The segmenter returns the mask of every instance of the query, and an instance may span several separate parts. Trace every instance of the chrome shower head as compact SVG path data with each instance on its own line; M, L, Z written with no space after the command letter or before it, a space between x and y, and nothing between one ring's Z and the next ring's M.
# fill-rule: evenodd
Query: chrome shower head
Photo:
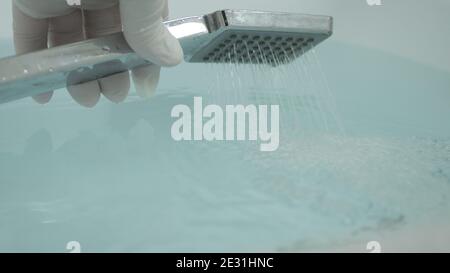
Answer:
M288 13L239 10L223 10L205 16L205 21L210 32L209 39L203 46L197 48L188 61L206 63L229 63L268 64L275 66L292 61L314 46L321 42L332 34L332 18L327 16L320 16Z
M287 13L240 10L222 10L206 15L183 18L165 22L166 27L179 40L184 52L185 61L195 63L230 63L265 64L276 66L289 62L297 58L314 46L332 35L332 18L328 16L323 16ZM57 47L17 56L8 57L0 60L0 104L11 101L53 90L97 79L149 64L150 63L136 55L125 40L122 33L117 33L111 35Z

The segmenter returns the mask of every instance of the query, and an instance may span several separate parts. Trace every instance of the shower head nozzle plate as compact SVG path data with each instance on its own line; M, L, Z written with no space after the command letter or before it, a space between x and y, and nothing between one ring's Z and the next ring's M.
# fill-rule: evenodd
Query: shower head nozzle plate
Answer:
M313 47L327 38L332 34L332 17L300 14L238 10L223 10L204 16L211 32L210 39L203 47L199 47L197 51L188 61L203 63L236 63L259 64L268 64L275 66L292 61Z

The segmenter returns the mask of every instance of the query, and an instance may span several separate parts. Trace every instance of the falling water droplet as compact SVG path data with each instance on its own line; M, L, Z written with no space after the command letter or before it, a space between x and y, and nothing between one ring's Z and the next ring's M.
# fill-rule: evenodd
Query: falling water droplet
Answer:
M111 50L109 46L104 46L103 45L102 50L106 52L110 52Z
M26 69L25 68L23 72L25 73L23 74L28 74L30 72Z
M53 72L55 70L53 68L49 68L49 72Z

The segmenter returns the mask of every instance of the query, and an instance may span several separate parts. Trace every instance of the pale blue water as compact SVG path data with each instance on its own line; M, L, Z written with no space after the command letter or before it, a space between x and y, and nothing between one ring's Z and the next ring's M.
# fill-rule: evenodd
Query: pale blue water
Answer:
M49 105L39 106L27 100L0 106L0 251L37 251L66 252L66 242L79 241L86 252L139 251L161 252L196 251L296 251L329 250L354 245L356 251L365 251L365 242L383 239L387 234L409 230L425 239L438 236L432 229L420 229L424 222L441 231L439 239L445 245L418 244L421 250L450 250L450 235L447 229L450 217L450 75L446 72L380 52L330 41L318 48L316 53L286 69L245 74L241 68L186 64L164 72L157 96L145 102L132 95L125 104L114 105L103 100L95 109L85 109L72 102L62 90ZM175 143L170 135L172 105L192 102L193 95L201 95L210 102L279 103L282 110L280 149L273 153L260 153L256 143ZM395 249L410 250L408 245L399 243ZM9 55L10 49L4 45L3 55ZM328 81L323 78L316 56ZM413 244L417 237L412 236L407 239Z

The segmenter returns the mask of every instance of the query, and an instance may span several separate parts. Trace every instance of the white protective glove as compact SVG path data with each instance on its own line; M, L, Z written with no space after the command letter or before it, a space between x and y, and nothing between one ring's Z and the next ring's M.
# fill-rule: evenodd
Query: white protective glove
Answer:
M154 64L133 70L132 75L138 94L145 98L152 95L158 83L161 66L173 66L179 64L183 58L182 49L177 39L171 35L162 22L168 18L168 0L80 0L84 10L85 26L84 31L81 8L67 4L77 0L13 0L13 19L14 41L17 55L56 46L79 41L85 38L93 38L123 31L127 41L136 53ZM74 100L86 107L94 107L102 94L111 101L118 103L124 100L129 92L130 84L129 73L125 72L94 81L72 86L67 88ZM52 98L53 90L33 97L38 103L47 103Z

